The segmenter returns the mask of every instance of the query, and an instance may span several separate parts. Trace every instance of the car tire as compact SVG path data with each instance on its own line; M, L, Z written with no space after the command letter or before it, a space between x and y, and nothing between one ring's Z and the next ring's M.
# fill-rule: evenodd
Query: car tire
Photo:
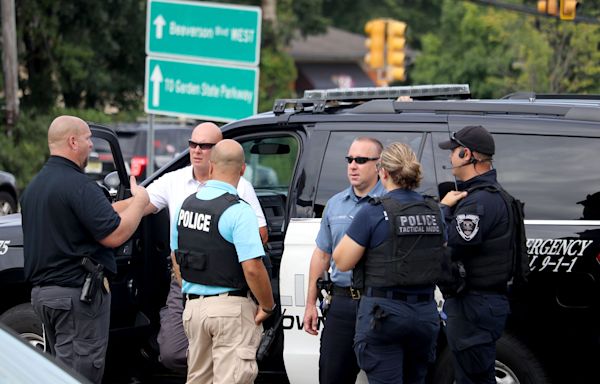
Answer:
M547 384L551 382L540 361L536 358L534 354L525 344L509 333L505 333L498 341L496 347L497 354L496 359L496 382L504 384L514 383L527 384ZM452 363L452 356L449 348L445 348L438 358L435 365L431 382L438 384L450 384L454 383L454 369Z
M23 303L9 309L0 316L0 322L4 324L13 330L33 346L41 350L45 351L45 343L43 335L43 331L42 322L35 313L31 304L29 303Z
M17 205L16 201L12 195L5 191L0 191L0 216L11 214L17 212Z

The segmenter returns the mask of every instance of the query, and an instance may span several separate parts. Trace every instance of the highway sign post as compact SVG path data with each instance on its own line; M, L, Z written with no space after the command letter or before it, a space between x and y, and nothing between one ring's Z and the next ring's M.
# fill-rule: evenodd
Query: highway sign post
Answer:
M259 62L260 52L261 26L261 11L259 7L244 6L199 2L182 1L149 0L147 12L146 45L146 54L206 61L214 61L235 64L256 66Z
M228 66L172 59L147 57L146 64L145 92L146 96L145 109L147 113L167 114L219 121L232 121L255 114L257 110L258 84L258 69L254 67L244 67Z

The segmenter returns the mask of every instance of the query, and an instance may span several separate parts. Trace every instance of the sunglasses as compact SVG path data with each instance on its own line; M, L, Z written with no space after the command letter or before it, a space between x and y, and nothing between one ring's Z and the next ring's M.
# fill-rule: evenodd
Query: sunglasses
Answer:
M346 156L345 158L348 163L349 164L350 164L354 161L356 161L357 164L364 164L370 161L378 160L380 158L378 157L373 157L375 158L367 157L358 157Z
M213 148L216 144L214 143L198 143L191 140L188 140L189 148L191 149L195 149L199 146L201 150L208 150Z
M455 142L461 146L465 148L468 148L468 146L466 145L457 138L456 137L454 132L452 132L451 135L450 139Z

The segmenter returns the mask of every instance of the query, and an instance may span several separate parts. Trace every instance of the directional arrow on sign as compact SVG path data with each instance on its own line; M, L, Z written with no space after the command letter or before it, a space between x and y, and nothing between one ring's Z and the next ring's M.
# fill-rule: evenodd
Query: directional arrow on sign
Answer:
M155 107L159 106L160 102L160 84L161 84L163 80L163 76L161 71L159 65L156 65L153 70L150 79L153 84L153 94L152 105Z
M156 33L155 35L157 39L162 39L163 35L163 28L166 24L166 21L162 15L159 15L154 19L153 24L155 25L156 29Z

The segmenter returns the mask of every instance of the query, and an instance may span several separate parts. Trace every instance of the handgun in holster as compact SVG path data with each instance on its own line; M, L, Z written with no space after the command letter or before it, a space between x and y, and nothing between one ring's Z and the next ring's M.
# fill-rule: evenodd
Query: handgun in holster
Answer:
M265 357L269 355L270 349L277 335L277 332L282 323L283 318L286 311L286 309L284 309L276 323L270 328L264 332L258 347L256 355L256 361L262 361Z
M317 293L319 301L319 307L323 316L325 317L329 309L331 302L331 292L333 284L329 276L329 272L324 272L323 276L318 278L316 282L317 288Z
M87 273L85 279L82 289L80 297L80 301L87 303L92 303L96 296L97 290L101 288L103 284L104 277L103 266L102 264L96 264L86 257L84 257L81 262L81 265Z

